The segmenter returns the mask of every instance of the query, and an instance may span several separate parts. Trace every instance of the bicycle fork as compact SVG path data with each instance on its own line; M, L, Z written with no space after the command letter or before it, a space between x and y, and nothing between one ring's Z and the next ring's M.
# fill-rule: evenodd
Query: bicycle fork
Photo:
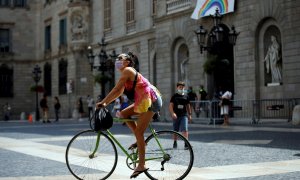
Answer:
M101 131L99 131L97 132L97 136L96 145L94 151L93 150L92 154L89 155L90 160L91 159L95 157L95 153L97 152L99 145L100 139Z

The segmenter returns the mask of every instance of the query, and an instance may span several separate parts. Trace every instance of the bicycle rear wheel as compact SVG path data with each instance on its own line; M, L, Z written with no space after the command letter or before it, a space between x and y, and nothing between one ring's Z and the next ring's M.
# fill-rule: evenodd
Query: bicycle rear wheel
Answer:
M146 166L150 168L145 174L152 180L156 179L173 180L177 179L180 180L186 177L192 168L194 159L194 155L192 147L186 138L185 138L180 134L174 131L165 130L167 131L157 131L155 135L159 142L158 144L152 133L146 140ZM174 143L174 137L177 137L177 147L173 147ZM163 150L163 152L159 146L159 143Z
M91 130L87 130L82 132L81 132L74 136L69 143L67 147L65 155L66 161L67 166L70 172L78 179L88 179L86 180L93 179L106 179L112 174L116 167L118 158L116 147L112 140L105 134L101 132L100 136L99 145L97 150L93 156L93 152L96 145L98 132Z

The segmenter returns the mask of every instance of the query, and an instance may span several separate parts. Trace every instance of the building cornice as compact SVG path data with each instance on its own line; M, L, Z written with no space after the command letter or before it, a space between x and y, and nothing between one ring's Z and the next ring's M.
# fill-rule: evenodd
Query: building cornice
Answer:
M157 17L153 20L155 20L155 24L157 23L161 23L167 21L174 20L174 18L180 18L188 16L192 16L191 15L194 9L194 7L192 8L178 12L170 14L165 15L160 17Z
M109 39L107 39L108 44L112 44L119 43L125 41L132 40L132 39L136 40L137 38L142 37L146 35L155 35L155 28L151 27L153 28L151 28L147 30L135 33L125 35L121 37Z

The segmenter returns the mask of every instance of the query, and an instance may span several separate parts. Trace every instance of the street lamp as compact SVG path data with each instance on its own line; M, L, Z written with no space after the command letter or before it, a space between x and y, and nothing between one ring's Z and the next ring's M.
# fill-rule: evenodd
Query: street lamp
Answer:
M32 72L32 76L34 81L35 81L36 85L35 92L36 90L36 121L39 121L40 118L38 104L38 82L40 81L41 77L41 72L42 72L39 66L37 65L36 64Z
M208 38L209 45L205 45L205 43L207 31L206 28L205 30L201 24L199 27L200 28L194 31L197 37L198 43L200 47L200 52L202 55L203 51L204 50L210 50L218 43L225 42L226 35L229 36L228 37L228 41L231 45L235 45L237 37L240 34L235 31L235 27L233 26L232 26L230 31L226 34L225 34L223 27L221 25L221 20L223 16L223 15L220 14L218 9L217 7L215 14L210 16L213 18L214 25L212 29L208 35L209 40Z
M105 86L107 79L105 79L105 72L108 71L113 71L111 72L110 73L111 77L114 77L114 61L112 60L113 56L115 59L117 56L114 50L111 56L110 54L111 60L107 54L105 49L107 45L104 38L102 38L100 43L99 41L98 45L100 46L100 51L98 54L94 54L93 50L91 46L88 46L88 51L87 55L89 63L91 66L91 71L94 69L98 69L96 70L101 71L101 98L102 100L105 96ZM97 62L95 62L95 57L98 56L99 61Z

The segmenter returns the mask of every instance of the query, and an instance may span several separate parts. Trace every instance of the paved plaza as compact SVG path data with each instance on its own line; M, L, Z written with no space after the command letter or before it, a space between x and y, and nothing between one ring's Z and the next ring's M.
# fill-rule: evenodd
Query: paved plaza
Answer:
M227 127L198 124L190 124L190 140L194 150L195 157L193 169L186 179L246 179L298 179L300 176L300 145L299 141L300 133L300 126L296 127L286 122L279 123L263 123L258 125L244 124L234 124ZM31 123L24 121L0 121L0 180L40 180L38 179L52 180L63 179L61 180L75 179L69 172L65 163L65 152L67 144L73 135L80 131L88 128L87 121L80 122L72 120L66 119L58 123L44 124L39 122ZM125 161L125 157L119 149L119 159L117 168L109 179L128 179L132 172L126 165ZM129 146L134 140L132 135L127 128L118 123L113 126L112 131L125 146ZM171 129L171 123L153 123L156 130ZM141 175L136 179L147 179L146 175Z

